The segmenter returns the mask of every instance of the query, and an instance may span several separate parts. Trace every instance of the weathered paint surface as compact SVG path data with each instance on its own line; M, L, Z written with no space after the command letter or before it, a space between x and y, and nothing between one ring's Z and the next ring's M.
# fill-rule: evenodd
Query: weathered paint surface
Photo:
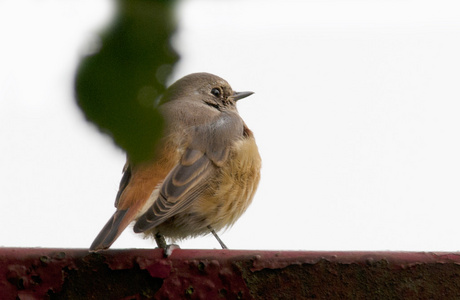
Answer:
M98 253L91 253L83 249L0 248L0 299L183 299L396 299L460 299L460 253L388 252L324 252L278 251L204 250L175 250L169 258L164 258L162 250L129 249L125 250L111 250Z

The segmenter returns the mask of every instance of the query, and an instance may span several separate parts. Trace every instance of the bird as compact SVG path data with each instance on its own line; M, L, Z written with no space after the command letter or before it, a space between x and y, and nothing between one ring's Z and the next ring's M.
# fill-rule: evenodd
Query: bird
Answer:
M173 242L205 235L212 233L223 249L228 249L216 232L231 227L246 210L252 201L260 180L261 159L253 133L240 116L236 107L236 102L249 96L254 92L234 92L227 81L211 73L192 73L178 80L165 90L157 107L164 119L163 133L155 149L153 159L141 162L133 162L127 157L115 202L116 210L90 246L90 251L95 252L108 249L130 224L134 223L133 229L135 233L143 233L145 237L153 237L159 248L168 249L167 239Z

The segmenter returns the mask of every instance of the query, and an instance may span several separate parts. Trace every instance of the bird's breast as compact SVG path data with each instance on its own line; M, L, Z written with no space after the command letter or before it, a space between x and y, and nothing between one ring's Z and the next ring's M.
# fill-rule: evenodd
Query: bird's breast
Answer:
M192 208L194 215L200 215L201 219L206 220L207 224L212 226L216 231L233 225L236 221L246 210L251 203L258 185L260 179L261 159L254 138L251 133L247 138L241 139L235 142L232 147L227 161L223 166L219 168L216 178L211 181L208 191L201 197Z

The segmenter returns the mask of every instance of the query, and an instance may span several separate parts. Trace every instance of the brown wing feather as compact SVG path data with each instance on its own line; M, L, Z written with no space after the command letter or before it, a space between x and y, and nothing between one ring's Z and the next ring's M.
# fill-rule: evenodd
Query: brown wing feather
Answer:
M159 197L150 208L136 223L134 227L134 232L142 232L158 225L171 216L180 212L187 208L206 187L207 180L214 172L215 168L210 160L203 153L193 149L187 149L183 157L194 157L193 162L183 158L180 163L169 173L161 188Z
M128 185L130 181L132 173L131 171L131 167L129 163L129 161L127 161L123 169L123 175L119 185L119 189L117 194L116 197L115 203L115 207L118 207L118 204L120 200L121 195L125 189Z
M210 178L212 178L219 167L227 160L231 144L243 135L243 123L240 117L236 113L228 112L224 112L213 122L203 126L197 126L189 146L184 153L179 163L168 175L162 185L159 197L147 211L146 213L139 218L134 227L134 231L138 233L148 230L157 226L170 217L183 211L189 207L200 195L206 188Z

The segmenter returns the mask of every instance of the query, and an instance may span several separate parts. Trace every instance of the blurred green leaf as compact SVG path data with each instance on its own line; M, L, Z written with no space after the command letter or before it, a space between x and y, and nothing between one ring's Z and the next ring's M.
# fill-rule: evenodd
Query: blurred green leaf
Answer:
M118 0L116 16L111 26L102 34L100 47L97 52L82 59L76 74L75 89L78 104L88 120L96 124L102 132L109 134L118 145L125 150L132 161L142 161L150 158L161 132L162 120L154 105L156 99L164 92L166 81L179 57L169 42L176 28L173 12L175 1L145 0Z

